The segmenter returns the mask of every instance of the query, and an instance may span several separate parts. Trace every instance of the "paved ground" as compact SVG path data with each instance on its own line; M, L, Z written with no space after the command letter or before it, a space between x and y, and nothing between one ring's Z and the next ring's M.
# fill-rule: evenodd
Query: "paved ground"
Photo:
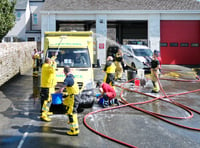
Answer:
M187 118L190 114L190 112L170 103L168 103L163 100L158 100L150 103L126 107L122 107L110 110L100 112L101 107L96 104L94 104L92 108L83 109L85 110L78 115L79 118L80 132L79 136L71 137L66 135L66 131L69 127L67 125L67 117L63 114L56 114L52 116L52 122L47 123L39 120L40 101L32 98L32 93L37 94L37 86L38 82L31 77L31 71L25 75L21 76L18 75L2 86L0 88L0 148L31 148L36 147L41 148L45 147L52 148L56 147L61 148L67 147L74 148L78 147L91 148L118 148L125 147L129 144L130 147L147 148L186 148L191 147L196 148L200 148L200 118L199 114L193 111L193 117L189 119L173 119L164 117L168 122L163 121L157 117L149 115L139 110L142 109L170 116L183 117ZM187 82L163 80L163 78L176 79L182 79L186 80L195 79L195 73L199 74L200 66L192 67L173 65L163 65L163 69L160 81L167 95L171 95L196 90L200 88L200 82ZM128 83L122 86L132 91L124 91L123 98L130 103L136 103L151 100L153 95L158 97L163 94L150 94L152 86L151 81L148 80L149 76L148 73L146 76L147 82L144 87L135 87L133 83ZM200 92L198 92L181 95L170 98L175 100L200 112ZM119 140L126 145L120 144L107 139L94 133L85 126L83 122L85 115L93 111L100 111L94 114L90 114L86 120L89 126L100 133ZM175 123L193 128L197 128L196 130L183 128L169 123L170 122L175 122ZM96 69L96 79L102 78L102 69ZM122 89L116 87L118 98ZM137 90L148 95L140 94L136 93ZM123 83L121 82L117 82L117 86ZM126 74L124 72L124 78L126 78Z

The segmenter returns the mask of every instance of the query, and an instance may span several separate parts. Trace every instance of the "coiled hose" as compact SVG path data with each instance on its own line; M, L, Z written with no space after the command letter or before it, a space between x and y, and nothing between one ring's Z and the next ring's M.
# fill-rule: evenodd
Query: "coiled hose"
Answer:
M163 96L157 97L155 97L152 95L137 91L138 90L132 90L123 86L130 81L134 81L136 79L132 79L120 85L116 85L114 86L119 87L123 90L120 93L121 100L120 102L124 104L116 107L105 108L92 112L91 112L86 115L85 116L83 121L85 126L92 131L97 134L112 141L116 142L125 146L131 147L133 148L137 148L136 146L132 145L114 138L108 136L99 132L91 127L87 124L87 119L90 115L105 111L110 110L116 109L128 106L132 108L140 111L145 113L162 120L171 124L182 128L187 128L185 129L200 131L200 128L196 128L182 125L171 121L164 118L183 119L189 119L193 117L193 112L195 112L198 114L200 114L200 112L194 109L180 103L172 99L171 98L171 97L193 93L200 91L200 89L192 90L194 91L189 91L181 93L171 95L167 95L164 90L160 82L160 79L157 77L159 85L161 89ZM150 103L157 100L161 100L166 102L171 103L181 108L189 113L189 116L185 117L177 117L160 114L153 112L151 112L136 106L137 105ZM150 97L154 98L152 99L147 101L134 103L130 103L126 101L123 97L123 94L124 90L131 91L129 92L134 92L140 94ZM190 82L195 83L200 82L200 78L197 76L196 75L196 80L192 80L172 79L161 79L164 80L175 81L186 82ZM166 98L168 99L163 99Z

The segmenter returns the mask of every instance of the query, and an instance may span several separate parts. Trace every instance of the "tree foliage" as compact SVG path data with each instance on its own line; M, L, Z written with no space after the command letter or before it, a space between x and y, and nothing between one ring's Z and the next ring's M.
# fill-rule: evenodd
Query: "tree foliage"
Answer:
M16 0L0 0L0 43L2 39L14 25L15 23L15 12L14 14L15 8Z

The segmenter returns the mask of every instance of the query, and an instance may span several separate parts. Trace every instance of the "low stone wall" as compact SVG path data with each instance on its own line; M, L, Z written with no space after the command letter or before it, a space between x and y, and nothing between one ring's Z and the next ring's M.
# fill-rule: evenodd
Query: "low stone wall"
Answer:
M20 73L20 74L24 74L24 73L32 68L32 61L33 63L32 57L33 49L38 47L36 42L15 42L13 43L0 43L0 86L17 74Z

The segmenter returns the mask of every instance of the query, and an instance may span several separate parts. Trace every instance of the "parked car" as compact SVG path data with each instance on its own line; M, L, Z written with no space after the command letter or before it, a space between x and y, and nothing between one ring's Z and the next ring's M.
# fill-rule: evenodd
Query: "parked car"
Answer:
M142 45L122 45L121 48L123 53L123 57L124 63L125 64L127 68L135 70L140 69L144 69L146 71L150 71L151 66L151 62L153 53L151 49L149 47Z

